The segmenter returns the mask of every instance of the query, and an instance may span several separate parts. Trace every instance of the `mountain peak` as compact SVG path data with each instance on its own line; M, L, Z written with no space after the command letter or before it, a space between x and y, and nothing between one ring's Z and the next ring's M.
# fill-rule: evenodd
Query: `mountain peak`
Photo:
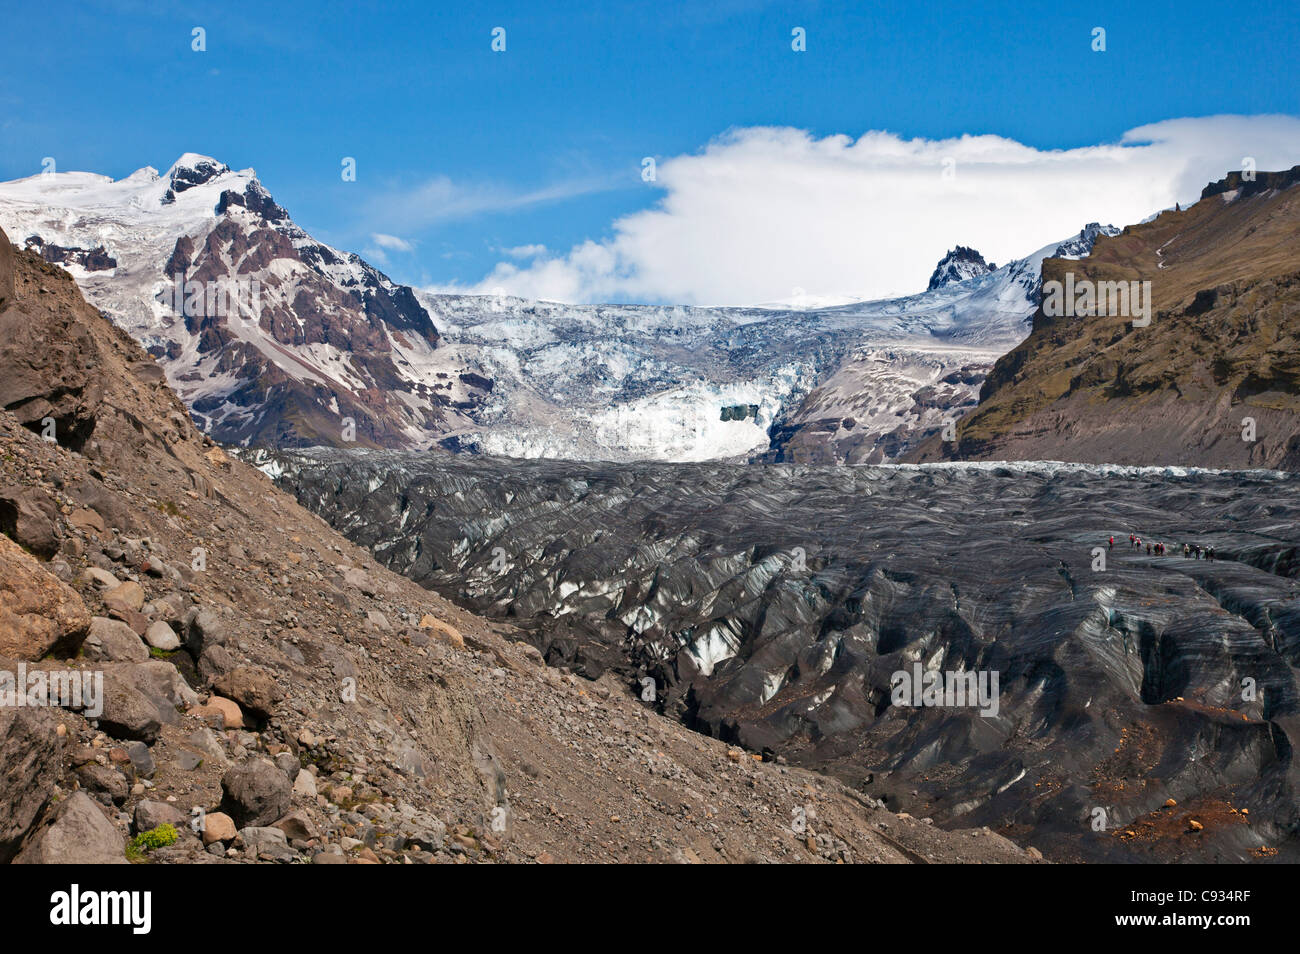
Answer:
M164 205L174 201L176 195L212 180L231 171L228 166L212 158L193 153L186 153L179 158L168 171L170 186L163 200Z
M986 263L982 255L974 249L958 245L940 260L931 277L927 290L932 291L948 285L984 275L995 270L996 266L990 262Z
M1051 257L1057 258L1074 259L1083 258L1090 254L1097 238L1101 236L1113 237L1121 234L1121 229L1111 225L1104 225L1095 222L1087 224L1078 235L1058 245Z
M191 152L187 152L179 157L168 170L169 177L186 170L194 171L208 169L216 170L216 175L223 171L229 171L229 167L212 157Z

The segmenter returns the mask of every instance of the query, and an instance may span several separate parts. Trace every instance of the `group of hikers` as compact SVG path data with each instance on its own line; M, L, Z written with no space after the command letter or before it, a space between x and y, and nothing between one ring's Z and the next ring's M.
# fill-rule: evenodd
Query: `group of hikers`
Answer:
M1130 549L1141 552L1145 546L1146 555L1167 555L1169 550L1166 544L1157 542L1153 543L1149 541L1145 542L1138 536L1131 533L1129 537ZM1182 554L1184 558L1214 560L1215 552L1213 547L1202 547L1201 545L1184 542L1182 546ZM1112 534L1108 539L1109 549L1113 550L1115 543L1115 538ZM1176 545L1173 552L1177 553Z

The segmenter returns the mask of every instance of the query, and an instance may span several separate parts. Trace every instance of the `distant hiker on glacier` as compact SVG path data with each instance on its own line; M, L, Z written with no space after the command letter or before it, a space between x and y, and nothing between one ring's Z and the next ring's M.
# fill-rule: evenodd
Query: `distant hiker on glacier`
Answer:
M1114 544L1114 535L1110 535L1108 542L1108 549L1113 550Z

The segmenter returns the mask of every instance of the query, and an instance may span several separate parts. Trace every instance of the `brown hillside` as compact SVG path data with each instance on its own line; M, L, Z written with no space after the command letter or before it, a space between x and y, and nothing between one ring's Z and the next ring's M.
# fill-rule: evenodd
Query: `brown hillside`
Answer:
M1251 183L1235 173L1207 187L1195 205L1125 229L1120 236L1099 238L1090 257L1079 261L1049 259L1043 263L1043 284L1073 274L1075 281L1151 281L1152 320L1149 326L1136 328L1128 317L1048 317L1040 307L1028 339L997 362L982 391L978 408L958 424L956 443L930 438L910 459L1045 459L1118 464L1300 469L1300 187L1300 165L1286 173L1262 173ZM1247 417L1254 420L1255 441L1243 440Z

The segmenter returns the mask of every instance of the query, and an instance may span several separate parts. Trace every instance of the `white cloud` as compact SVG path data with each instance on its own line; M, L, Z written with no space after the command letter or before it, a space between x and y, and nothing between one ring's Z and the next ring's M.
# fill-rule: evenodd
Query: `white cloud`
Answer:
M655 207L618 218L607 241L586 241L565 254L538 257L525 267L502 261L477 286L434 289L489 293L498 288L519 296L578 302L621 300L737 304L788 299L797 287L810 297L875 298L921 291L941 254L958 243L974 247L999 264L1071 235L1090 220L1120 225L1135 223L1161 209L1195 201L1204 185L1253 156L1260 170L1288 168L1300 161L1300 119L1286 116L1219 116L1162 121L1129 131L1116 143L1047 152L998 136L971 136L939 141L902 138L884 131L818 139L792 128L745 128L723 135L697 154L659 160L656 185L666 193ZM944 177L945 160L952 160L953 176Z
M371 240L378 246L385 249L409 252L413 250L413 244L410 242L399 237L382 233L371 233Z
M390 191L377 196L368 203L367 213L371 221L384 226L410 232L441 223L469 218L486 213L509 212L607 190L617 183L612 179L595 177L563 181L530 190L516 190L498 184L458 183L445 176L437 176L411 189Z
M494 249L498 252L512 258L519 259L530 259L543 255L548 251L546 246L542 244L528 244L519 246Z

